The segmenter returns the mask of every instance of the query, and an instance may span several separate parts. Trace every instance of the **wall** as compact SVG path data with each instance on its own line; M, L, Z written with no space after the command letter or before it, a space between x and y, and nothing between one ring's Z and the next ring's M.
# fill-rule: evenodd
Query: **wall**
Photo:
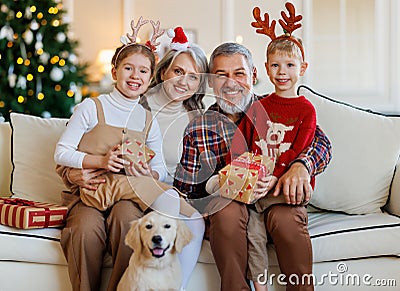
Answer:
M260 92L270 91L269 82L266 77L264 66L265 48L268 40L266 36L256 34L250 23L253 21L252 10L254 6L260 6L262 10L268 10L274 18L279 16L279 12L282 8L282 1L268 2L264 0L208 0L196 1L170 0L166 1L154 0L120 0L116 1L98 0L79 1L75 0L64 0L66 6L72 7L72 29L76 38L80 43L79 50L81 60L91 63L92 80L100 79L99 69L96 65L96 58L99 51L105 48L115 49L119 44L119 36L128 32L130 20L133 19L137 20L141 15L145 18L159 20L163 28L171 28L179 26L196 31L197 42L209 55L218 44L227 41L235 41L237 35L242 35L243 43L252 51L259 74L259 83L255 91ZM143 39L147 39L151 32L151 25L142 30L139 36ZM294 1L296 6L300 7L298 1Z

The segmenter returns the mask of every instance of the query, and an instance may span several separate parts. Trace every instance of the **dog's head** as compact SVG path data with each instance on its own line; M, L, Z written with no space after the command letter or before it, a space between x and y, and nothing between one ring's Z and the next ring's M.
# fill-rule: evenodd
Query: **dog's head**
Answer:
M125 243L133 249L135 254L140 254L146 257L162 258L170 253L173 254L177 252L181 252L182 248L190 242L192 238L192 233L183 221L177 219L171 218L153 211L141 218L132 222L131 227L126 236Z

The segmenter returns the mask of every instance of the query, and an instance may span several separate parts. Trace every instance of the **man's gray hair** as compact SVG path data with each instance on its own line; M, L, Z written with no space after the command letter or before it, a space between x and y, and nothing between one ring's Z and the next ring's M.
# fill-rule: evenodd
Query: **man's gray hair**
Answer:
M235 54L240 54L244 56L247 61L247 64L251 72L253 70L254 66L252 55L250 51L244 46L240 44L231 42L227 42L222 44L215 48L211 56L210 57L209 64L210 72L214 71L213 70L213 65L214 59L218 56L222 55L227 56Z

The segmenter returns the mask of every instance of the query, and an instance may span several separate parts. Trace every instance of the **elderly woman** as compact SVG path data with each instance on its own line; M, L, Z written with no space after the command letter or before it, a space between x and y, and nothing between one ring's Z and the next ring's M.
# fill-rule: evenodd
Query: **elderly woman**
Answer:
M176 166L182 154L182 142L184 129L194 114L204 109L203 99L206 86L205 75L208 71L207 59L203 50L195 44L188 44L177 47L171 45L171 49L161 58L156 67L153 79L150 85L151 89L142 97L141 104L150 110L159 123L163 138L162 143L162 152L168 174L164 182L172 184ZM203 217L196 211L190 218L181 215L191 230L194 236L193 240L184 248L179 256L181 261L183 277L182 288L186 288L191 274L196 264L200 251L205 227ZM89 169L69 169L62 175L66 184L95 189L97 184L103 183L98 171ZM118 256L120 261L124 260L127 267L132 250L120 244L121 256ZM124 219L122 217L118 220L121 225L143 215L139 210L132 212L131 216ZM119 240L123 243L123 237Z

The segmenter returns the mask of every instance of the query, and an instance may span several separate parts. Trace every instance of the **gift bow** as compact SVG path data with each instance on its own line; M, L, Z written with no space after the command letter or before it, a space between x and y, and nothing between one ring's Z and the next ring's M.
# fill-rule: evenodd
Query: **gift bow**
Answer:
M4 204L8 204L22 206L34 206L35 204L35 202L19 198L6 198L2 200L4 200Z

